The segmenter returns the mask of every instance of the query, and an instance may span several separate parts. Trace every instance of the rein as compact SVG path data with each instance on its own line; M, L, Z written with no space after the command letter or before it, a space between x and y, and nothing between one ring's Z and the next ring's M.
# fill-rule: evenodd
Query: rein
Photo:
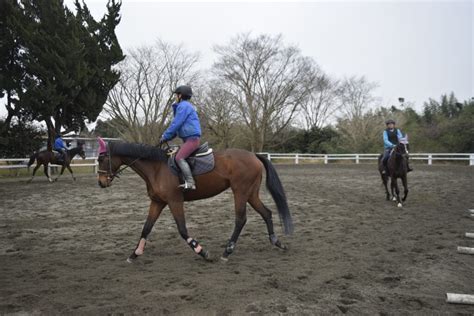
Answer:
M112 170L111 159L111 155L109 146L107 146L107 151L106 155L109 159L109 169L108 171L99 169L97 172L100 174L104 174L105 173L108 177L108 178L111 182L115 177L120 179L119 174L121 173L126 169L130 167L136 162L140 159L140 157L133 160L130 164L126 164L124 167L120 168L117 172L113 173ZM169 151L170 147L166 141L165 144L167 147Z

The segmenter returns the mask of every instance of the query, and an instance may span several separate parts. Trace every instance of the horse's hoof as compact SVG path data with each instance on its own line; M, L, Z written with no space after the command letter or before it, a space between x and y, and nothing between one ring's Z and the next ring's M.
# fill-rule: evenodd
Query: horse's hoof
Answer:
M58 180L58 178L54 179L54 182L57 182Z
M134 259L133 259L129 257L126 259L127 262L131 264L132 262L133 264Z
M199 254L203 259L207 261L212 262L212 259L209 251L205 250L202 250Z
M222 256L220 257L222 258L220 258L223 263L227 263L229 259Z
M398 203L397 206L397 207L401 208L402 207L402 203Z
M396 197L394 197L393 196L392 201L397 201Z
M274 245L279 249L284 250L285 250L289 249L278 240Z

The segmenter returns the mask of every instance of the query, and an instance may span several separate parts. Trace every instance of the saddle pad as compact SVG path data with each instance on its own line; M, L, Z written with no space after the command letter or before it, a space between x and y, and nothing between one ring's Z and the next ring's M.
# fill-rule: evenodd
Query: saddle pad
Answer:
M215 162L214 158L214 154L212 152L204 156L194 157L187 158L186 160L190 166L193 176L195 176L207 173L213 170ZM175 159L175 154L168 158L168 165L173 174L177 176L180 174L179 168L176 164Z

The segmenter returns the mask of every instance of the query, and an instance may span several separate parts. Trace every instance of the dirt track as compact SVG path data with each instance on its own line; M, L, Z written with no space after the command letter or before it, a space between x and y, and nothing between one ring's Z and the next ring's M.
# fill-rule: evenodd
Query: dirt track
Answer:
M29 314L171 314L188 315L291 314L295 315L332 314L474 314L474 306L445 304L445 292L474 294L474 256L456 254L456 246L474 246L474 241L463 238L465 232L474 232L474 220L468 217L466 210L474 207L474 168L465 166L416 166L416 171L409 176L410 194L404 207L400 209L392 202L384 201L384 194L375 165L281 166L277 168L286 190L295 225L295 234L289 237L283 236L279 224L276 230L291 250L283 252L271 247L263 220L251 209L248 213L248 222L228 263L207 263L194 254L179 236L170 212L164 210L152 233L144 255L131 265L124 261L137 243L147 212L148 202L143 181L135 175L124 176L110 188L100 190L93 175L79 176L76 184L66 175L58 183L48 184L45 177L37 177L29 186L24 179L0 179L0 314L21 312ZM233 227L233 208L232 195L230 191L212 199L187 204L187 221L190 234L196 238L216 257L220 256ZM275 224L279 223L275 208L268 193L262 190L263 199L274 212Z

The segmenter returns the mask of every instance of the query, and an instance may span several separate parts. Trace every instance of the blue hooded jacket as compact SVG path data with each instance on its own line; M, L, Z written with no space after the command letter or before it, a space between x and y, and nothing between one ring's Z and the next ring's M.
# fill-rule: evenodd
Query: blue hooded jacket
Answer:
M173 108L174 118L171 124L168 128L163 135L163 140L168 141L178 136L184 141L191 137L201 137L201 131L200 122L196 111L191 103L183 99L181 102L173 104Z
M61 137L57 137L55 140L54 145L54 149L56 150L67 149Z

